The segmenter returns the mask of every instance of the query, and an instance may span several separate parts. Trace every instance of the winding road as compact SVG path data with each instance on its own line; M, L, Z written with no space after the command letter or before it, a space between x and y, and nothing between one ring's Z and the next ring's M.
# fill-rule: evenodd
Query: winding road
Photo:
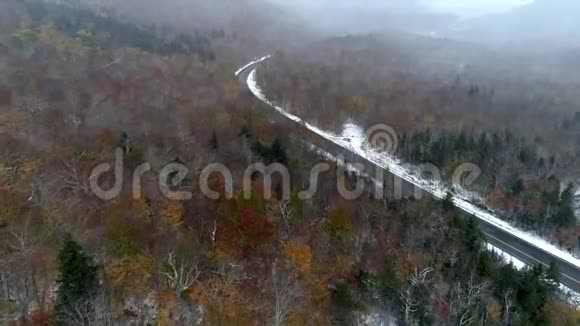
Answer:
M474 204L465 196L456 193L453 199L454 206L475 217L488 243L529 265L541 265L548 267L553 261L557 264L561 273L560 283L580 294L580 260L574 257L569 253L533 235L517 229L495 216L495 213ZM257 83L256 72L260 64L269 59L271 56L266 56L249 63L237 71L236 75L252 93L259 100L301 127L305 131L321 136L333 144L333 147L348 151L359 160L366 166L370 163L376 168L383 169L386 173L391 174L435 197L441 199L447 195L447 188L423 179L402 165L397 159L387 156L383 153L363 151L350 145L348 141L324 131L291 114L268 100ZM342 153L329 153L335 156ZM374 180L382 183L383 181Z

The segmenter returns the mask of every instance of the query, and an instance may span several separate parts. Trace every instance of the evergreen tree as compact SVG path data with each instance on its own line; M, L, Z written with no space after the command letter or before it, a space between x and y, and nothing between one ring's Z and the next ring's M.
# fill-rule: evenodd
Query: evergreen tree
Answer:
M523 313L523 324L538 325L547 325L544 308L549 299L553 294L552 289L545 280L546 275L541 265L524 272L521 282L521 285L518 291L517 295L519 303L524 310L520 311Z
M493 274L493 262L492 262L490 254L487 252L481 252L478 258L476 267L478 272L479 276L487 278L491 277Z
M271 146L263 145L258 141L255 141L251 149L258 155L262 157L267 164L276 163L287 164L288 161L287 156L282 146L281 142L278 138L274 140Z
M89 297L95 291L97 284L97 268L90 257L85 254L81 246L68 234L65 237L63 245L58 254L58 267L59 277L57 281L58 285L58 291L55 310L56 309L57 316L61 323L67 312L74 308L76 304Z
M547 279L554 282L554 284L558 284L560 281L560 272L558 267L555 261L552 261L546 273L547 275Z
M521 162L526 165L529 163L531 154L525 149L522 149L519 154L518 157L520 161Z
M272 144L270 150L270 151L272 162L277 162L283 164L287 164L287 157L285 152L282 146L281 142L277 137Z
M543 169L545 166L545 162L544 158L541 158L539 159L537 164L540 169Z
M128 135L126 132L122 132L119 142L119 146L123 149L124 153L128 153L130 152L132 148L129 136Z
M215 150L219 149L219 143L216 132L215 133L215 129L212 133L212 135L210 141L210 145L211 149Z
M467 223L464 235L465 236L464 240L467 247L472 251L478 253L481 249L482 242L483 240L483 236L480 230L473 217L469 217Z
M244 138L249 139L253 136L252 135L248 127L247 126L243 126L239 134L239 136Z
M497 272L495 281L498 293L504 292L510 289L516 290L520 283L520 272L514 268L513 264L506 264L508 265L501 266Z
M442 207L444 211L451 211L454 207L453 200L453 196L451 192L447 192L446 196L442 201Z
M511 188L511 191L514 196L519 196L524 190L524 185L522 180L520 179L518 179Z
M457 139L455 146L455 149L459 151L463 151L464 150L468 147L466 133L465 135L465 131L462 131Z
M572 185L569 185L560 196L558 203L558 207L554 216L553 217L553 223L557 226L562 227L566 227L570 226L574 223L575 219L575 215L573 207L573 202L574 194Z
M488 158L490 147L489 149L489 145L487 133L483 132L481 135L477 145L477 158L482 162L483 162Z
M395 265L388 264L383 271L379 274L377 278L377 282L379 294L382 298L382 300L388 300L388 298L392 298L397 296L403 286L403 282L397 273Z
M497 151L502 149L503 145L501 137L496 133L494 133L492 137L493 147L494 150Z

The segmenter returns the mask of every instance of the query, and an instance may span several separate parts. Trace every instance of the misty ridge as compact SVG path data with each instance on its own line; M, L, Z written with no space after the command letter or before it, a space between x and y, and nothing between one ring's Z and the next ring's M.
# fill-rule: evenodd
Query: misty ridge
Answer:
M331 0L242 0L238 1L226 0L213 1L197 0L169 0L160 5L157 1L141 0L131 0L120 2L109 0L66 0L72 3L84 3L95 8L108 8L147 23L173 24L181 27L205 25L221 25L240 30L248 25L256 29L251 31L262 36L266 30L276 31L283 28L288 33L316 33L320 36L341 36L352 34L378 33L395 30L480 43L506 46L535 44L537 48L553 47L558 48L577 48L580 44L575 36L580 32L580 3L573 0L515 0L491 1L485 6L474 1L424 0L371 0L365 1Z
M296 1L268 0L269 2L287 10L326 32L335 34L375 32L392 28L413 32L429 32L439 34L443 37L459 38L471 41L499 44L513 42L552 42L561 46L576 46L573 39L580 29L579 11L580 3L570 0L541 0L524 2L520 1L491 1L486 10L475 1L427 1L423 0L401 1L397 0L387 1L374 0L357 2L343 0L335 1L322 0L318 1L300 0Z
M256 56L269 51L294 48L333 37L360 35L387 35L387 41L397 40L406 43L439 43L441 48L451 51L452 62L458 62L453 55L456 51L474 53L492 53L503 58L497 65L500 70L502 61L508 67L525 65L522 69L549 75L550 78L575 79L571 68L579 64L580 41L576 36L580 34L580 4L574 0L492 1L485 5L472 1L458 1L394 0L387 1L373 0L356 2L347 0L295 0L246 0L236 1L172 0L161 4L149 0L105 1L81 0L92 6L107 8L144 24L169 25L184 31L196 27L224 28L240 39L234 47L230 42L224 42L224 46ZM460 59L459 66L469 65L469 56ZM422 53L429 61L431 53ZM442 51L436 51L435 57Z
M307 35L323 38L372 34L386 37L385 41L419 53L428 62L451 62L454 66L453 70L461 70L473 63L487 66L490 62L498 72L509 70L521 73L536 73L555 81L565 81L576 80L579 61L580 41L577 37L580 33L580 3L570 0L504 1L489 1L487 5L473 1L380 1L376 0L356 2L344 0L336 1L321 0L317 1L300 0L296 1L266 0L274 7L287 14L278 21L282 24L287 20L300 22L302 31Z

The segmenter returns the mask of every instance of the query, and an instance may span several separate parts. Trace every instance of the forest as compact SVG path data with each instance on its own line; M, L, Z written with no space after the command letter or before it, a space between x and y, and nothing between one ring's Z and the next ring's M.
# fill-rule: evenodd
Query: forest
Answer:
M519 269L487 249L477 223L445 200L408 198L378 201L368 194L352 201L340 197L336 180L343 171L333 162L320 157L298 141L303 133L256 100L233 73L255 55L251 50L282 47L298 38L284 34L285 26L273 28L271 38L256 39L254 22L242 24L219 9L204 13L206 2L192 9L180 8L180 1L168 1L159 12L191 12L196 22L146 19L156 7L144 7L142 18L126 11L125 3L80 1L4 0L0 4L0 324L20 326L77 325L478 325L578 325L580 314L560 289L557 265ZM478 132L471 128L480 122L465 120L461 128L434 129L445 117L445 111L433 116L433 126L415 127L408 117L422 115L422 111L409 111L390 123L404 136L399 155L410 162L431 161L446 167L466 158L483 166L484 178L478 186L490 203L527 227L558 235L565 246L575 241L575 218L570 215L571 187L561 193L557 170L575 165L569 153L552 145L546 157L537 155L536 147L563 133L570 137L580 120L578 113L561 110L561 122L569 127L547 132L540 140L503 125ZM369 122L381 104L394 109L383 113L389 116L422 100L425 109L453 93L479 111L491 90L462 81L438 91L399 80L383 80L382 86L396 91L382 94L372 86L365 95L347 87L385 77L360 73L340 87L332 83L334 75L347 72L335 66L295 65L281 49L278 69L294 69L286 80L278 79L273 64L259 74L279 101L290 101L303 115L325 126L340 126L344 117L360 118L361 126ZM238 181L250 163L284 164L289 170L293 187L291 199L284 199L278 191L281 180L274 178L275 196L265 200L262 176L253 177L251 196L243 196L240 184L235 184L233 198L225 197L229 185L220 173L208 176L210 189L224 196L211 200L197 187L206 165L222 162ZM122 149L122 194L110 200L99 199L92 191L91 171L101 163L114 164L116 149ZM165 165L178 162L190 167L189 175L171 190L188 190L194 195L189 201L167 199L157 181ZM296 193L310 182L310 168L324 161L332 168L320 176L315 197L301 201ZM133 172L145 162L152 168L139 175L141 187L133 187ZM252 11L253 6L242 1L230 11ZM264 7L256 21L267 21L272 10ZM115 182L109 173L98 181L108 187ZM300 104L321 102L324 109L312 110ZM539 107L530 113L530 122L544 114ZM344 177L350 187L357 179L350 173ZM286 82L296 86L296 93L286 93ZM407 92L419 92L415 99L403 95ZM563 108L569 99L561 97Z
M417 166L428 163L437 167L449 183L455 168L464 162L478 165L482 174L469 190L482 196L481 204L493 208L505 219L521 228L540 234L570 250L577 250L579 232L574 211L575 177L578 172L580 114L576 90L580 80L557 80L545 71L527 72L524 63L515 64L508 59L500 61L499 54L490 51L480 54L461 46L438 45L429 40L398 41L391 36L350 36L325 41L302 49L281 52L258 71L260 85L266 88L266 94L278 104L315 125L339 135L345 124L354 123L366 130L381 122L393 127L399 138L396 156L405 162ZM487 67L493 56L499 57L497 67ZM454 57L460 57L463 62L458 69ZM431 50L427 57L418 54ZM553 69L567 69L564 65ZM530 66L534 59L527 59Z

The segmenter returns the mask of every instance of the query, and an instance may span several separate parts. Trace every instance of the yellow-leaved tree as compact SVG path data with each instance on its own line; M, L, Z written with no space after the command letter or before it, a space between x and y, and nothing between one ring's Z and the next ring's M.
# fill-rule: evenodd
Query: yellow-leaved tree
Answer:
M312 253L310 247L307 245L303 245L299 244L289 241L284 244L283 249L285 255L291 262L295 264L298 270L303 274L307 273L311 270L312 258Z
M119 291L126 295L146 295L155 272L155 262L154 258L148 255L138 254L136 255L127 256L115 260L105 267L105 274L115 287Z
M252 325L252 313L249 308L245 299L238 289L237 282L224 275L225 276L217 276L197 284L189 290L189 296L195 302L202 305L206 310L205 318L208 324L225 325Z
M184 212L185 210L181 201L167 201L164 206L161 212L163 218L167 224L176 229L179 229L184 223Z

